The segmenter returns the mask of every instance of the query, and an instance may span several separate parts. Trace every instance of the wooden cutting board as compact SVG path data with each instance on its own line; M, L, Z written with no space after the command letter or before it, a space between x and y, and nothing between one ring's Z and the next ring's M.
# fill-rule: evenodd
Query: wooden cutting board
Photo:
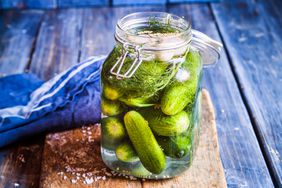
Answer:
M221 161L219 152L214 111L210 96L207 90L203 90L202 111L202 124L199 145L192 165L188 170L178 177L172 179L162 180L145 180L137 179L133 177L115 173L105 166L100 156L100 125L90 125L80 128L58 133L52 133L47 136L45 142L42 165L42 170L40 184L41 188L51 188L80 187L119 188L158 187L197 188L218 187L222 188L227 187L224 172Z

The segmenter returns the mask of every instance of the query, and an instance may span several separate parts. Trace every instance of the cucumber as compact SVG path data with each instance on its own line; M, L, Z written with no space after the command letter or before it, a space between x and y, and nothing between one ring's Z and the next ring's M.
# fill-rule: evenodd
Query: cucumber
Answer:
M116 152L116 156L120 161L127 162L135 162L139 160L139 159L136 152L133 147L131 143L128 141L126 142L124 142L119 145L118 146L115 151Z
M141 178L146 178L151 175L153 174L147 170L140 162L138 165L133 167L131 171L131 174L136 177Z
M122 122L119 118L115 117L106 117L108 118L104 118L101 120L102 138L102 146L108 149L112 150L116 148L127 136L126 130Z
M119 99L120 101L125 103L127 105L131 107L146 107L153 106L155 104L154 101L153 97L145 97L133 98L127 97L129 98L121 98Z
M123 94L120 90L120 89L115 88L106 83L104 83L103 86L103 94L105 97L106 98L110 100L115 100L122 96Z
M103 114L109 116L113 116L117 115L121 113L125 110L124 106L118 101L112 101L107 99L103 97L102 96L101 105L101 109Z
M182 111L177 114L170 116L164 114L161 110L151 108L147 108L145 109L141 109L140 112L148 122L151 129L155 134L163 136L173 136L178 135L184 132L188 129L190 122L189 115L184 111Z
M197 90L201 67L201 55L196 51L191 50L187 55L186 60L182 65L180 69L176 75L176 79L173 80L171 84L167 87L166 88L161 99L161 108L163 112L164 113L168 115L174 115L178 113L184 109L187 105L189 105L193 104ZM183 80L183 78L187 77L187 78Z
M191 148L191 139L189 136L181 135L177 135L179 136L167 137L160 136L156 137L156 138L159 144L163 149L164 153L168 156L174 158L182 158L186 156L190 150Z
M130 111L125 114L124 119L125 126L130 139L139 157L141 162L146 169L151 172L155 174L159 174L165 169L166 165L166 161L165 156L162 150L158 144L149 126L148 127L148 123L142 116L142 115L135 111Z

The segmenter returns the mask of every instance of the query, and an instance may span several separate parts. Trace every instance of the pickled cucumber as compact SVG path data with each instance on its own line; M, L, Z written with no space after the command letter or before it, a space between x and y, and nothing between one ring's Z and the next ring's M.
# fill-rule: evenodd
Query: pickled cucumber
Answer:
M159 174L165 169L166 165L166 161L165 156L162 150L158 144L149 126L148 127L148 123L138 112L134 111L130 111L125 114L124 119L125 126L130 139L139 157L141 162L146 169L151 172L155 174Z
M119 145L118 146L115 151L116 153L117 158L121 161L126 162L135 162L139 160L139 159L135 150L130 142L131 141L126 141L124 142Z
M117 115L121 113L125 110L125 107L118 101L113 101L106 99L103 97L102 96L101 104L101 108L102 112L104 115L113 116Z
M146 178L151 175L153 174L147 170L140 162L136 167L135 165L131 171L132 175L136 177L142 178Z
M131 98L127 97L129 98L120 98L119 100L123 102L127 105L131 107L146 107L153 106L155 103L156 102L153 97L143 97L135 98Z
M103 118L101 122L102 136L102 146L108 149L115 149L124 139L128 137L126 131L126 130L121 120L117 117L106 117L108 118Z
M165 154L170 157L175 158L182 158L186 156L190 150L191 148L191 137L184 135L178 135L180 136L166 137L160 136L156 137L157 140L159 144L163 149Z
M184 109L187 105L190 105L194 103L195 97L197 91L200 72L199 72L201 64L201 56L199 52L191 50L187 55L186 60L176 75L176 79L167 87L166 88L163 95L161 99L161 108L163 112L164 113L168 115L174 115L178 113Z
M171 136L178 135L184 132L188 129L190 121L189 119L189 115L184 111L182 111L177 114L170 116L166 115L160 110L152 108L148 108L144 109L141 109L140 112L148 122L150 127L152 131L158 135L165 136Z
M115 100L122 96L123 94L121 90L120 92L120 89L115 88L106 83L104 84L103 85L103 94L105 97L106 98L111 100Z

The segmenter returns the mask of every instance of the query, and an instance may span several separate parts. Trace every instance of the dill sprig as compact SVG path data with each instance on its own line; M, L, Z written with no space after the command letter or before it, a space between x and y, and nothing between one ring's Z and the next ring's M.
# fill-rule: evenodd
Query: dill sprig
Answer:
M148 27L143 29L151 31L154 33L175 33L180 32L177 29L171 26L171 19L169 19L168 18L167 23L163 23L155 18L156 17L150 17L148 23Z

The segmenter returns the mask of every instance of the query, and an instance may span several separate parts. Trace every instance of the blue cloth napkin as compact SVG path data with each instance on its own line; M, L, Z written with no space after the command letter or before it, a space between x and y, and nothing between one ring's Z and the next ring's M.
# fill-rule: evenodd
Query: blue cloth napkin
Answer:
M76 65L56 76L52 79L46 82L39 79L34 75L30 74L18 74L0 78L0 147L7 145L21 139L33 136L35 134L47 131L60 130L81 126L87 124L99 122L100 118L100 68L105 59L104 55L99 57L92 57L87 60Z

